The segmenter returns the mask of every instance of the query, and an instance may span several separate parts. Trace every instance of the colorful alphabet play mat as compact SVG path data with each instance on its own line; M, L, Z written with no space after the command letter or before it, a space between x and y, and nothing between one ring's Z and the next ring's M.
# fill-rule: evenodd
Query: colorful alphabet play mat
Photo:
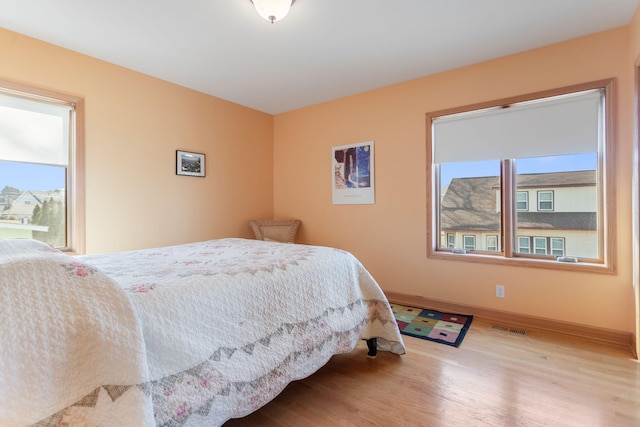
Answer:
M436 342L452 346L459 347L463 340L470 326L473 319L473 315L461 315L395 304L391 304L391 306L399 328L402 334Z

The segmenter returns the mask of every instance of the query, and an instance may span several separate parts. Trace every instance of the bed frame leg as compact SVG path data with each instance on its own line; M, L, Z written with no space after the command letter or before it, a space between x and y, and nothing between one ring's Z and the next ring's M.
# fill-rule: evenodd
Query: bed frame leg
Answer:
M370 338L372 339L367 339L366 341L368 348L368 352L367 357L371 358L375 358L377 355L377 339L375 338Z

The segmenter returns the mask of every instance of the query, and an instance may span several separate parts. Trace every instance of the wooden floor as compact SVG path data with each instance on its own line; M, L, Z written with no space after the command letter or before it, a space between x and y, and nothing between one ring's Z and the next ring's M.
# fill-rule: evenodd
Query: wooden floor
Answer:
M607 347L573 340L540 332L528 332L526 336L495 328L486 321L476 317L461 347L457 348L404 336L407 354L399 356L383 352L375 359L367 359L364 341L350 354L336 356L324 367L307 379L292 383L275 399L260 410L244 418L227 421L224 427L245 426L440 426L445 427L500 426L640 427L640 364L632 357L629 349Z

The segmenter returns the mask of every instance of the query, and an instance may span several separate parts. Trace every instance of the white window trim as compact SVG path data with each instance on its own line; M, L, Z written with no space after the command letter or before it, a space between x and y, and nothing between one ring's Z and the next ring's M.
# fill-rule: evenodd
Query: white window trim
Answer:
M537 236L532 238L534 242L533 245L533 254L538 255L548 255L547 238L545 237L539 237ZM544 243L544 247L538 247L537 242L542 242ZM544 253L540 254L537 253L538 249L544 249Z
M516 210L519 212L524 212L529 211L529 192L527 191L517 191L516 196ZM523 201L518 200L518 195L521 195L519 194L524 194L525 196L525 200ZM521 209L517 207L518 202L519 203L524 203L525 207Z
M447 246L450 248L455 248L455 234L453 233L447 233L446 236L447 242ZM453 237L452 241L449 240L450 237Z
M463 235L463 248L466 250L476 251L476 236L474 235ZM472 247L467 247L467 239L471 239L473 240L473 244Z
M517 252L520 253L527 254L531 254L531 240L529 236L517 236ZM521 244L521 242L526 240L526 246ZM526 249L526 251L524 250L522 249Z
M556 238L552 237L551 239L550 237L550 254L554 256L564 256L566 252L565 241L565 239L563 238ZM553 253L554 251L553 243L554 241L558 241L562 242L562 254L558 255Z
M537 207L538 211L554 211L555 204L554 201L555 196L553 191L551 190L541 190L537 192ZM551 196L550 200L542 200L540 196L544 194L550 194ZM548 208L542 208L541 204L543 203L550 203L552 207Z
M492 252L498 252L499 250L499 246L498 242L499 240L499 236L497 235L487 235L486 238L486 247L487 251ZM490 245L489 243L489 239L495 239L495 245ZM495 248L496 249L491 249L491 248Z

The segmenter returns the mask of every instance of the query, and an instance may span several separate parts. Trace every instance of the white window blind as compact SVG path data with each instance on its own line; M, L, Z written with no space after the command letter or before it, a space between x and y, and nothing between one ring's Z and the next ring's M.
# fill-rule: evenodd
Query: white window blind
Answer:
M73 105L50 103L7 94L0 92L0 160L8 161L25 162L67 167L69 163L70 118Z
M597 152L599 145L602 125L600 112L603 104L603 90L598 89L514 104L507 107L499 107L438 117L433 120L434 162L439 164L444 163L510 159Z

